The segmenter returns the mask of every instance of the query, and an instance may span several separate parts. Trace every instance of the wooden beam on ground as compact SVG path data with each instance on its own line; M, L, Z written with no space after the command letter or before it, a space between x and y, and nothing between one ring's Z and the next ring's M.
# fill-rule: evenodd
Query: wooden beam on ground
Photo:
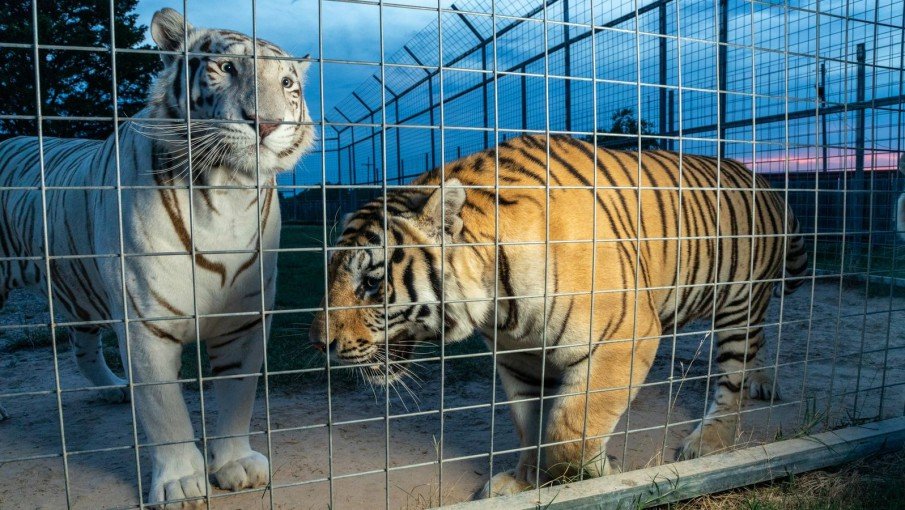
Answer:
M847 463L873 454L905 448L905 416L878 422L739 450L697 459L637 470L622 474L530 491L516 495L462 503L443 508L450 510L480 510L633 509L679 501L706 494L729 490L795 474Z

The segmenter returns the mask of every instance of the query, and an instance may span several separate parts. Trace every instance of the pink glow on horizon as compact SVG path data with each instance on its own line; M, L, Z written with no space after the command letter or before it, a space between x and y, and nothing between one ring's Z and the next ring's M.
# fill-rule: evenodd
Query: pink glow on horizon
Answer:
M770 155L734 158L744 163L758 173L781 173L787 170L791 173L807 173L823 170L822 149L814 147L800 149L790 149L787 155L779 151L772 151ZM866 171L888 171L896 169L900 155L897 151L865 149L864 162ZM846 171L854 171L856 164L856 151L852 149L846 149L828 148L827 153L827 171L833 172Z

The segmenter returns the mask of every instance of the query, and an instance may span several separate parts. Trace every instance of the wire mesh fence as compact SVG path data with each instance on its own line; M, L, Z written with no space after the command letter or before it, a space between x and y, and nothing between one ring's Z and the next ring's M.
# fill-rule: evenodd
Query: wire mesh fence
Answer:
M901 416L905 413L904 157L905 9L900 1L778 2L747 0L493 0L307 1L236 0L221 8L200 0L179 3L151 20L155 2L16 0L4 7L0 33L6 103L0 112L0 381L0 507L135 508L159 503L281 508L434 507L468 500L481 492L504 493L671 462L677 459ZM801 239L807 271L759 270L765 256L791 260ZM710 439L707 426L726 421L728 434ZM646 298L661 304L645 315ZM281 22L305 28L280 32Z

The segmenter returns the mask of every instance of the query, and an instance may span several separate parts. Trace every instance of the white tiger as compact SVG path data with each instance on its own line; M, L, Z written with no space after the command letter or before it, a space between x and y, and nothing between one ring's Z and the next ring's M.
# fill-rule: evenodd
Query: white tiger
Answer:
M36 137L18 137L0 143L0 307L11 289L29 286L46 292L49 267L54 309L64 320L80 323L70 329L74 355L81 372L111 400L125 400L131 392L127 382L114 375L104 361L100 341L102 328L115 329L124 363L130 367L137 414L153 455L150 503L203 497L208 490L204 459L196 444L192 425L179 383L153 384L178 380L184 344L205 340L213 375L225 377L213 382L218 414L207 468L221 488L234 490L264 485L270 476L267 458L251 449L247 435L270 316L262 317L262 305L270 310L274 300L280 213L274 185L276 173L293 167L315 138L301 90L306 66L274 45L258 39L255 65L252 39L233 31L193 28L172 8L155 13L151 26L151 36L163 51L164 68L155 81L146 108L106 141L44 138L42 153ZM187 130L190 134L194 191L190 197ZM43 210L46 210L49 264L45 265ZM201 499L172 503L167 507L197 507ZM46 200L41 197L43 159ZM128 321L128 359L124 318ZM187 109L193 124L186 126Z

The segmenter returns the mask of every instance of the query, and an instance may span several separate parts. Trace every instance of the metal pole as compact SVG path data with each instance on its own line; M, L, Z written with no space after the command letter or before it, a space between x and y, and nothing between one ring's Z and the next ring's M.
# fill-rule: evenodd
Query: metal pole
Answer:
M563 35L564 74L566 77L564 85L565 131L572 131L572 106L571 69L571 54L570 31L569 1L563 0L563 19L565 23L562 27Z
M397 127L400 125L399 106L399 101L394 101L395 111L395 122L397 125L395 129L396 157L397 163L397 184L401 184L403 175L402 166L401 141L401 128Z
M429 77L428 82L429 108L429 114L430 126L435 126L433 81L433 77ZM432 168L436 167L435 157L436 159L436 136L435 129L431 128L430 133L431 153L430 157L431 165L427 168ZM442 68L442 61L441 66Z
M291 219L294 220L298 218L299 216L298 212L299 202L297 197L298 193L297 182L297 173L295 168L293 168L292 173L292 185L293 187L291 195L293 203L292 206L292 215Z
M668 128L670 133L675 133L675 90L668 90ZM668 146L669 150L674 150L674 140L670 139L668 141Z
M341 134L336 128L335 126L332 127L336 134L336 156L337 184L342 184L342 155ZM326 177L323 182L326 183Z
M357 203L357 189L355 186L357 180L355 168L356 164L355 157L356 156L355 149L356 145L355 138L355 128L353 127L351 131L351 142L349 146L349 182L351 189L351 194L352 206Z
M525 74L527 68L523 67L521 70L523 74L522 74L520 78L521 82L521 107L522 129L527 130L528 129L527 106L527 78Z
M863 106L857 110L856 125L856 164L855 169L857 178L863 178L864 166L865 123L865 114L866 106ZM856 93L858 103L863 104L865 100L866 62L866 51L864 42L857 45L857 86Z
M376 129L374 125L376 121L372 112L371 119L371 133L372 137L371 140L371 144L372 148L370 161L374 163L372 169L371 167L372 172L371 179L374 184L378 184L379 178L377 172L377 165L376 142L377 142Z
M848 232L854 236L850 244L850 261L857 261L860 257L862 249L861 242L864 230L864 211L863 200L864 196L865 120L865 113L867 106L863 104L865 100L866 63L866 51L864 43L859 43L856 48L857 71L856 80L856 100L861 106L856 112L856 137L855 142L856 154L854 178L849 188L851 205L849 217L851 221Z
M718 56L719 61L718 66L719 70L718 75L718 94L719 102L718 106L719 110L720 127L718 132L719 144L719 154L725 157L725 135L726 109L727 98L725 92L727 84L727 53L728 48L726 44L728 36L728 0L719 0L719 7L720 11L719 15Z
M826 104L826 96L827 92L826 83L826 68L825 63L821 63L820 74L820 86L818 92L818 113L820 117L821 125L822 166L822 170L824 173L828 171L828 148L827 115L822 111Z
M661 87L659 90L659 120L658 124L660 133L664 133L664 127L667 126L667 92L672 93L665 88L668 79L667 74L667 59L668 41L665 36L667 35L667 17L666 4L664 3L659 6L658 12L660 41L659 42L659 83ZM671 148L671 143L665 139L661 139L660 146Z
M490 146L489 117L489 101L487 88L488 82L487 80L482 80L483 84L482 86L483 124L484 129L483 138L483 148L486 150ZM487 71L488 64L487 61L487 46L484 46L482 50L482 70Z

